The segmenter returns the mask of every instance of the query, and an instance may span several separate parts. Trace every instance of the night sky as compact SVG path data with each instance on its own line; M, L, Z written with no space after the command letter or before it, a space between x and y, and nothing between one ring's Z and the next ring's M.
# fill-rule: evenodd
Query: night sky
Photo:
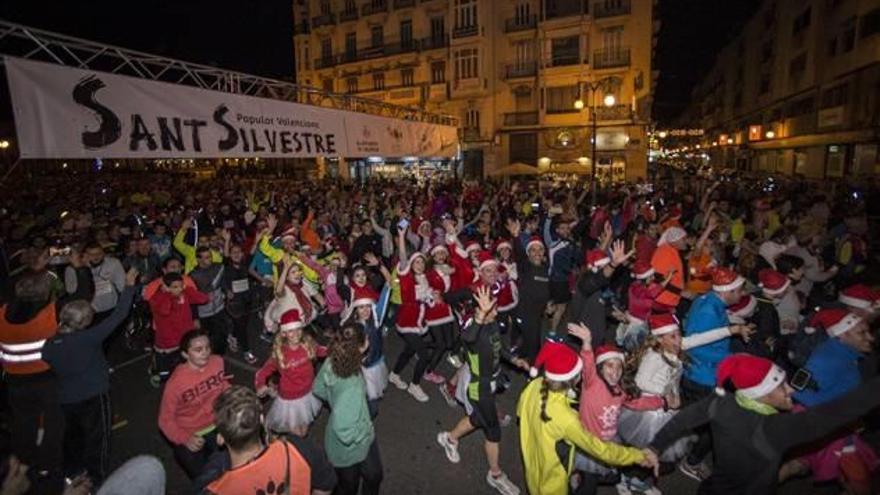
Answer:
M275 78L293 78L292 25L292 0L154 0L137 2L114 0L5 0L0 3L0 18L34 27L124 47ZM663 122L675 117L685 105L693 86L711 65L714 55L731 33L752 11L759 0L660 0L658 16L662 22L655 62L660 74L655 101L654 117ZM0 93L0 120L8 120L11 113L7 99L4 79Z

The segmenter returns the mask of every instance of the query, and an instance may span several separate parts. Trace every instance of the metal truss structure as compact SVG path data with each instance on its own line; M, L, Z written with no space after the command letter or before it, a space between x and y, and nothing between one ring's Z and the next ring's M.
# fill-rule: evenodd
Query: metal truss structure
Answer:
M113 46L8 22L0 19L0 54L33 60L43 61L81 69L94 70L240 95L252 96L415 121L457 126L458 122L454 117L428 112L420 108L396 105L352 95L332 93L280 80L262 77Z

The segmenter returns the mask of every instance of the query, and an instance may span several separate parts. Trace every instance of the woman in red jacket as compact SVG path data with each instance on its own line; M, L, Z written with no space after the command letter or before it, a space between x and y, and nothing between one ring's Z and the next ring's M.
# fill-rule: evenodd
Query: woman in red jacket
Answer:
M433 341L434 350L424 378L432 383L441 384L445 382L445 377L435 372L446 352L453 350L456 335L453 312L450 306L444 301L443 297L452 290L452 278L455 270L448 264L449 254L448 248L442 244L437 244L430 249L431 259L431 267L427 272L427 279L432 291L432 302L426 307L425 319Z

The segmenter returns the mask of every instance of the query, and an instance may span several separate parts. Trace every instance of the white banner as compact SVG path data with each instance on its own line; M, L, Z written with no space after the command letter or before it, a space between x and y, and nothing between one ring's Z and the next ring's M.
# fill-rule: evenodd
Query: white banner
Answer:
M59 159L90 158L194 158L239 157L284 158L325 156L358 157L451 157L456 153L458 141L456 127L402 120L249 96L245 96L7 57L5 63L12 101L21 157Z

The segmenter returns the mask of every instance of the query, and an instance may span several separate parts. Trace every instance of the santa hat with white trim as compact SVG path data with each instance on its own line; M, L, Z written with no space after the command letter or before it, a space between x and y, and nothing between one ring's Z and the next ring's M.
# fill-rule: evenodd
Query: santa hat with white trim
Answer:
M662 335L668 334L680 329L680 325L678 319L671 313L658 313L660 314L649 315L648 322L650 328L651 334L658 337Z
M863 284L856 284L841 291L838 298L839 302L851 307L861 309L871 309L880 302L880 293Z
M649 262L641 260L635 263L632 269L631 273L632 277L638 280L645 280L651 278L655 273L655 271Z
M744 284L745 279L734 270L730 268L722 267L718 267L713 272L712 278L713 290L717 292L725 292L735 290Z
M501 249L505 249L505 248L512 251L513 247L510 241L505 239L500 239L496 242L494 251L499 253Z
M776 296L782 294L787 289L788 289L791 283L788 277L777 271L769 268L767 269L759 270L758 279L759 277L759 285L767 296Z
M613 344L604 344L597 347L595 351L595 360L597 366L611 359L618 359L625 362L625 355L622 350Z
M498 265L498 261L487 251L481 251L478 255L478 260L479 262L478 269L481 270L488 267L492 265Z
M429 253L433 256L436 252L441 251L446 251L448 254L448 247L441 241L436 243L431 247Z
M543 368L544 376L549 380L561 382L567 381L576 377L581 371L583 367L583 363L577 353L570 347L558 339L548 337L539 352L532 367L529 372L531 377L537 377L539 369Z
M283 332L302 328L305 326L301 318L299 310L291 309L282 314L279 325L279 330Z
M362 287L356 286L352 288L352 301L346 308L343 315L343 320L347 320L353 313L357 307L364 306L369 306L372 308L372 312L374 323L378 324L377 320L378 314L376 304L380 296L369 286L364 286Z
M598 272L602 268L611 263L611 259L605 251L601 249L590 249L586 255L586 265L593 273Z
M744 353L738 353L729 356L719 363L716 373L716 393L724 396L726 387L732 387L740 394L750 399L757 399L765 396L785 382L786 374L784 370L767 359Z
M859 316L844 309L832 308L820 309L811 319L809 326L814 332L816 328L823 328L830 337L837 337L854 328L863 321ZM807 333L813 333L812 331Z
M482 250L481 246L480 246L479 242L478 242L474 240L470 240L465 243L465 252L470 255L474 252L478 252Z
M739 301L727 307L727 312L729 317L738 319L741 322L753 315L757 307L757 298L756 298L750 294L746 294L741 297Z
M535 246L539 246L543 248L544 248L544 246L543 242L539 236L532 236L529 240L526 245L526 252L530 249Z

